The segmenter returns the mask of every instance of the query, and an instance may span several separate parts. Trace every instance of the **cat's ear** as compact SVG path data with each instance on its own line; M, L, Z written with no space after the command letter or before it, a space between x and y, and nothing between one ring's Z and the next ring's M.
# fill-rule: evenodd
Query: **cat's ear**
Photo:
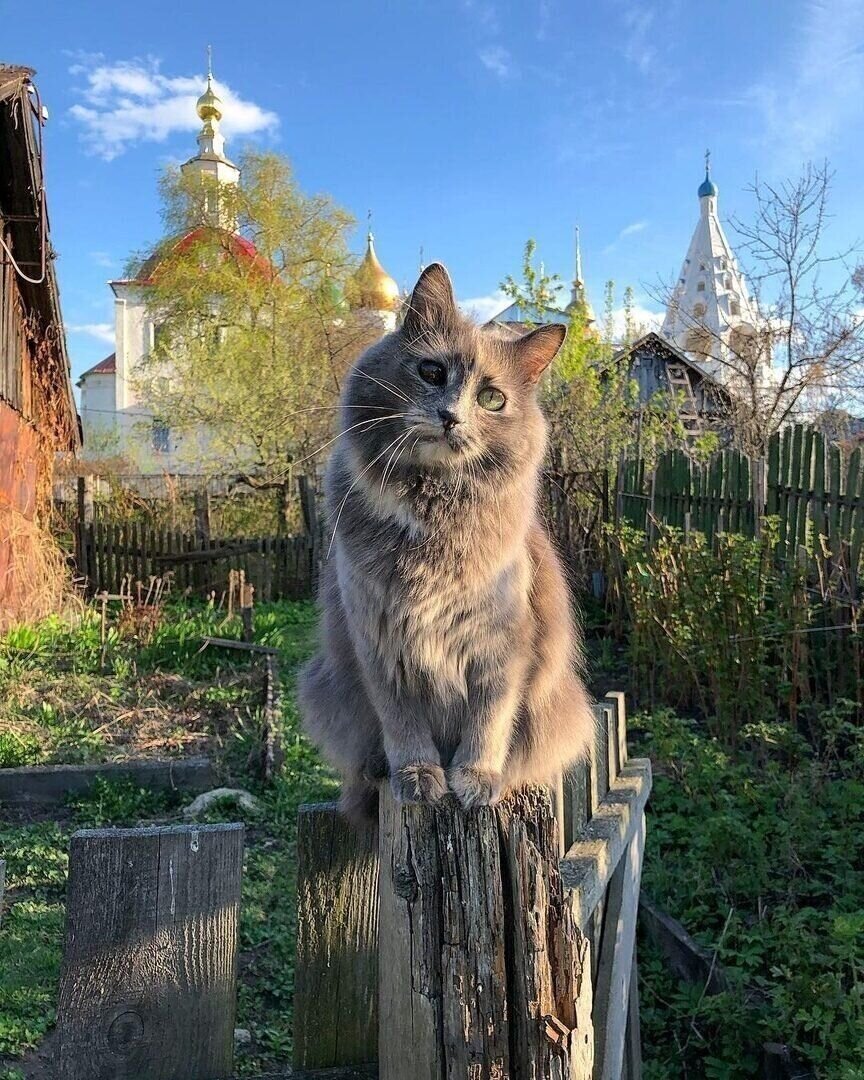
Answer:
M403 323L403 331L411 339L419 337L425 332L431 330L444 330L454 324L458 316L451 280L445 267L439 263L431 263L422 272L415 286L407 307Z
M523 372L531 383L536 383L542 374L558 353L566 337L566 325L554 323L541 326L513 342L519 364Z

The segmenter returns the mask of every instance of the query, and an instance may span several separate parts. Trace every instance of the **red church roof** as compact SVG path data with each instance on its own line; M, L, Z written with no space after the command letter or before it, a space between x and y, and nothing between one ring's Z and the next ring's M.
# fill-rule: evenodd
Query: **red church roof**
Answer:
M82 380L87 376L97 374L112 374L116 372L116 353L112 353L101 361L83 373L80 378Z

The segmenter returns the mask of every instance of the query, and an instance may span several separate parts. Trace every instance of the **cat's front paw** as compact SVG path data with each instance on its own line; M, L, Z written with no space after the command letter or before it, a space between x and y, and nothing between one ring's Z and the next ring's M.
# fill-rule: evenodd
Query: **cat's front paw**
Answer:
M475 806L484 806L493 805L500 800L502 788L502 776L498 773L475 765L461 764L452 766L448 771L447 776L450 790L455 794L464 808L469 809Z
M395 800L404 803L435 803L447 793L447 785L444 771L438 764L416 763L395 770L391 777L391 784Z

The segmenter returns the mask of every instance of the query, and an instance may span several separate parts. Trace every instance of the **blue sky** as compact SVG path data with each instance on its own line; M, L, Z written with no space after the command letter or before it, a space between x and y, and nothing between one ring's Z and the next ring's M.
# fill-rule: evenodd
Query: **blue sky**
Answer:
M580 223L588 291L599 308L605 279L634 286L639 307L655 308L645 288L677 273L695 223L704 149L710 145L722 216L749 214L747 187L757 173L769 180L796 173L806 158L829 158L835 169L833 240L840 247L864 234L864 0L748 0L643 3L571 0L416 0L396 2L164 2L127 6L101 0L45 0L17 7L5 20L1 60L31 65L51 118L45 132L50 214L75 377L111 350L112 298L105 281L119 274L127 257L159 239L157 176L166 163L191 157L198 124L191 105L203 82L209 41L223 98L229 155L249 142L288 154L304 189L329 192L362 222L372 207L379 256L400 284L411 284L420 253L448 264L460 298L489 314L500 279L519 270L523 241L534 236L547 269L572 274L572 224Z

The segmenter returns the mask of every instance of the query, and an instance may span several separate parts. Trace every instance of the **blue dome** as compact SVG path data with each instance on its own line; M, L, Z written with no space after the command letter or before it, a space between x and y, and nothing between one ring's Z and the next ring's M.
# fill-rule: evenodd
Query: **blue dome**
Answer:
M698 189L698 194L699 198L706 197L716 197L718 193L717 187L706 172L706 176L705 179Z

